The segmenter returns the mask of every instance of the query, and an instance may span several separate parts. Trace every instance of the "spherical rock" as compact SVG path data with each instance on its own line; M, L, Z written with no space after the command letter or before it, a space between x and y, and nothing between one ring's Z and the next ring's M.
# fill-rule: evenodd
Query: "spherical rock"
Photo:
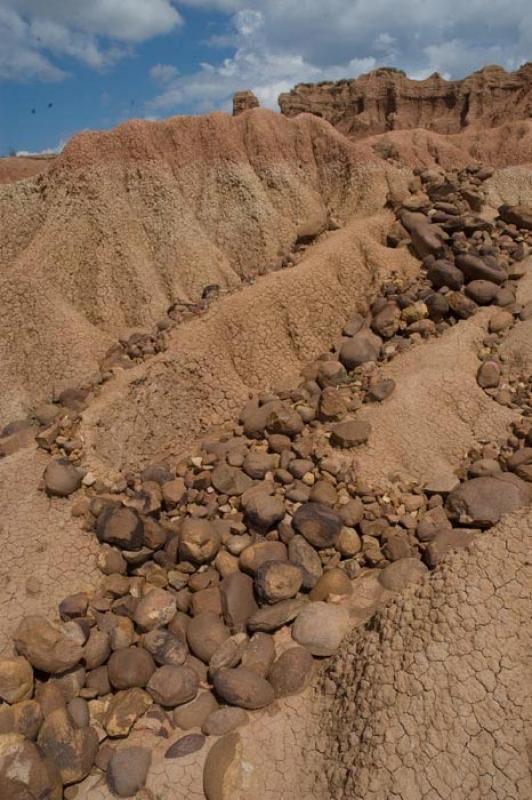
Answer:
M183 730L187 730L195 728L201 728L209 716L219 708L218 702L214 696L209 690L199 695L191 702L177 709L174 713L174 722Z
M227 639L231 635L229 630L217 614L210 612L204 612L193 618L190 622L187 629L187 639L190 649L194 655L206 664L208 664L212 656L221 643Z
M239 559L240 568L245 572L251 575L255 575L261 565L268 561L287 561L287 550L286 546L283 542L275 541L263 541L246 547L242 552Z
M63 783L66 785L80 782L87 776L93 766L98 748L98 737L96 732L92 727L77 728L71 718L66 709L58 709L49 715L43 723L38 736L38 744L43 754L56 764L60 772Z
M337 652L343 639L350 628L349 614L345 608L329 604L322 601L308 603L300 612L292 626L292 636L295 641L316 656L330 656Z
M144 688L155 671L155 664L151 655L145 649L138 647L129 647L113 651L108 663L108 674L111 685L116 689L126 689L136 687Z
M265 678L275 658L275 646L273 636L262 632L257 632L248 641L243 651L241 661L241 665L256 672Z
M263 678L255 672L244 667L239 667L235 669L227 669L219 670L214 676L213 680L215 691L220 698L231 705L251 710L263 708L274 701L274 691L271 685Z
M46 491L50 496L64 497L68 496L80 488L82 480L82 473L66 459L61 459L56 461L51 461L47 466L44 472L43 477Z
M119 797L133 797L145 784L151 763L151 752L146 748L134 746L117 749L113 754L108 764L106 776L109 787L113 793Z
M363 329L353 337L342 344L339 355L341 363L349 370L353 370L354 368L370 361L377 361L379 356L382 342L380 338L374 334L368 329Z
M428 573L428 569L419 559L407 557L398 560L388 565L378 573L378 577L380 584L387 590L399 592L412 583L417 583L424 579Z
M17 657L13 658L0 658L0 699L10 704L16 703L31 698L33 691L33 670L30 663L24 657Z
M492 333L500 333L510 327L513 322L513 315L507 311L500 310L495 312L492 316L489 323L489 331Z
M284 651L274 663L268 675L268 680L273 687L276 697L280 697L299 693L307 686L312 676L314 661L309 651L302 647L294 647Z
M498 284L485 280L474 280L466 285L465 289L466 295L479 305L487 305L493 302L499 290Z
M261 531L268 531L284 518L285 512L284 504L281 498L263 493L256 493L250 498L245 507L246 517L251 526Z
M216 490L222 494L230 496L240 496L249 488L253 485L252 479L240 469L226 464L220 464L212 471L211 478L212 484Z
M186 643L165 628L153 629L142 637L142 645L153 657L156 663L161 666L166 665L179 666L184 663L188 652Z
M109 544L130 551L140 550L143 544L143 523L137 512L132 508L120 506L107 506L98 517L96 527L96 533L100 542Z
M311 544L315 547L320 548L334 547L342 526L342 519L337 512L323 505L316 503L306 503L298 508L293 518L293 527L299 533Z
M234 631L239 631L244 629L248 619L254 614L258 607L254 597L253 586L253 581L251 577L237 570L223 579L220 585L221 598L224 618L228 626Z
M207 520L191 518L186 518L183 522L180 533L179 548L179 555L182 560L200 564L206 563L212 561L215 557L219 550L221 545L221 536L217 529Z
M249 716L243 708L233 707L222 707L213 711L207 718L202 726L202 731L205 735L212 736L223 736L246 724L249 720Z
M346 448L356 447L367 442L371 432L371 426L369 422L361 420L348 420L337 424L332 428L331 435L331 443L337 447Z
M319 480L312 487L309 497L309 501L324 505L331 507L335 506L338 500L337 492L334 486L326 480Z
M176 612L176 603L175 596L161 588L155 587L146 595L142 598L135 609L134 618L135 623L141 628L146 631L161 627L168 624L172 619Z
M199 680L197 674L190 667L165 665L157 669L153 674L147 684L146 689L154 701L165 707L174 707L191 701L196 697L199 686Z
M18 653L26 658L34 668L49 673L62 673L76 665L82 659L83 651L81 646L65 634L61 627L53 624L43 617L37 616L24 617L14 635L14 644Z
M347 596L353 594L353 588L352 584L344 570L337 568L333 568L324 572L310 593L310 600L315 601L326 600L330 595Z
M353 527L362 521L364 514L364 508L363 504L359 498L349 499L349 501L341 506L340 505L339 513L344 524L348 527Z
M347 527L343 527L336 542L336 549L344 558L351 558L362 550L362 542L360 536L353 528Z
M297 566L291 563L284 561L269 561L261 565L258 570L255 579L255 583L258 595L264 601L270 603L274 603L294 597L300 589L303 579L303 574L301 569Z
M289 561L301 569L302 573L302 586L306 589L311 589L316 583L322 574L323 570L321 560L317 552L307 541L302 535L295 535L289 542L288 547Z
M502 474L476 478L466 481L450 493L447 499L446 508L451 519L456 520L461 524L475 527L484 528L497 524L503 515L514 511L528 503L532 498L532 491L526 483L516 476L510 473L500 473Z

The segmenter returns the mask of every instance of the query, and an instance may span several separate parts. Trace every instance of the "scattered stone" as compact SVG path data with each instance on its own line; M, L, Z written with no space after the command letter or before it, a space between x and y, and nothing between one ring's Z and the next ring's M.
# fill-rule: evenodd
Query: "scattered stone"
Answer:
M336 549L344 558L351 558L360 552L362 548L362 542L360 536L353 528L347 527L343 527L336 542Z
M24 657L16 657L14 658L0 658L0 700L12 704L31 698L33 691L33 670L30 663Z
M306 599L300 598L282 601L272 606L259 608L248 621L248 629L252 631L271 632L294 620L298 614L307 603Z
M199 680L197 675L190 667L165 665L157 669L148 681L146 689L155 702L166 708L172 708L189 702L196 697L199 686Z
M174 722L183 730L187 730L195 728L201 728L209 716L219 708L218 704L214 695L210 692L204 692L191 702L176 709L174 713Z
M267 681L254 671L243 667L239 667L235 669L223 669L216 672L213 679L215 691L220 698L229 704L250 710L260 709L272 703L274 699L274 691L272 687Z
M50 461L43 474L43 478L47 494L59 497L67 497L81 487L82 473L66 459L61 459L56 461Z
M180 758L189 755L202 749L206 741L205 735L196 733L187 735L177 740L165 753L165 758L168 759Z
M382 402L390 396L394 392L396 385L395 381L390 378L379 381L371 385L367 395L369 400L377 402Z
M507 311L500 310L495 312L492 316L489 323L489 331L492 333L499 333L508 329L513 324L513 315Z
M498 475L476 478L466 481L450 493L447 499L446 508L451 519L456 520L461 524L482 528L490 527L498 523L503 515L516 510L527 503L532 499L532 492L526 483L511 473L502 473Z
M247 573L254 576L262 564L268 561L287 561L287 550L286 546L283 542L273 541L264 541L251 545L243 550L240 556L239 563L242 570Z
M317 552L307 541L302 535L295 535L290 541L288 545L288 551L289 561L299 567L302 573L302 586L306 589L312 589L322 574L323 570L321 561Z
M454 528L439 531L431 542L429 542L425 550L424 557L429 567L433 568L452 550L461 549L469 545L477 536L478 532L465 529L461 529Z
M229 795L225 788L225 776L234 760L240 745L240 736L236 733L229 733L217 741L210 749L205 762L203 772L203 790L206 800L225 800Z
M141 688L133 688L117 692L111 699L106 711L103 724L108 736L113 737L124 737L128 735L135 722L146 712L153 702L149 694Z
M323 505L316 503L304 503L295 513L293 519L293 525L295 530L299 533L312 545L317 548L321 548L334 547L338 537L342 528L342 519L337 512Z
M185 662L188 652L185 642L165 628L158 628L151 631L143 636L142 641L143 646L153 657L156 663L161 666L165 665L180 666Z
M256 672L265 678L275 658L275 647L273 637L263 632L257 632L248 641L242 654L241 665Z
M58 709L46 717L39 732L37 741L40 749L46 757L56 765L60 772L62 781L66 785L80 782L88 775L94 763L99 744L97 732L91 727L77 728L74 724L66 709Z
M143 523L137 512L132 508L120 506L107 506L98 517L96 527L97 536L100 542L116 546L123 550L131 551L140 550L143 544Z
M259 598L263 601L269 603L274 603L294 597L300 589L303 579L303 574L301 569L297 566L291 563L284 561L268 561L261 565L258 570L255 579L255 584Z
M427 567L417 558L407 557L398 560L388 565L378 573L378 579L381 585L386 589L390 591L400 592L410 584L422 581L428 573Z
M229 496L240 496L253 485L252 479L240 469L225 464L221 464L214 469L211 476L211 482L215 489L222 494Z
M144 688L155 671L156 667L152 657L146 650L140 647L128 647L123 649L115 650L112 654L107 665L109 680L114 689L127 689L137 687Z
M253 588L253 580L249 576L237 571L225 577L222 581L220 585L221 598L224 618L226 623L233 632L244 630L248 620L256 611L258 607L254 597Z
M245 507L247 520L252 527L264 532L269 530L282 520L285 514L285 508L282 500L278 497L269 495L265 493L255 493L248 501Z
M292 627L292 636L295 641L316 656L330 656L336 653L343 639L349 630L350 626L349 615L345 607L331 605L321 601L309 603L300 611Z
M284 651L274 663L268 675L268 680L273 687L276 697L280 697L299 693L307 686L312 676L314 661L309 651L302 647L294 647Z
M474 280L465 287L466 294L476 303L482 306L491 304L494 300L499 290L498 284L485 280Z
M362 329L353 337L342 344L339 355L341 362L347 370L352 370L365 363L372 361L377 361L379 357L382 343L380 338L374 334L368 329Z
M19 734L23 736L27 739L36 739L39 730L42 724L44 717L40 704L35 700L25 700L10 706L4 705L0 706L0 737L5 734Z
M371 432L371 426L369 422L361 420L348 420L337 424L332 428L331 435L331 443L336 446L343 448L350 448L358 446L367 442Z
M499 385L501 377L501 370L499 364L495 361L489 360L482 363L477 373L477 383L483 388L495 388Z
M78 664L82 657L83 651L82 647L64 633L60 626L54 625L43 617L37 616L28 616L23 619L16 631L14 637L14 644L18 653L26 658L34 668L51 674L62 673Z
M149 631L166 625L170 623L176 612L176 603L175 596L165 590L155 587L146 596L141 599L136 608L134 615L134 621L143 631Z
M244 709L237 707L221 707L211 713L202 725L202 732L208 736L223 736L237 729L237 728L247 724L249 717L248 713Z
M213 560L219 551L221 544L221 537L215 526L206 520L191 518L186 518L182 523L179 544L179 555L181 560L201 564L207 563Z
M0 786L4 800L31 800L43 798L47 800L62 800L63 794L63 785L59 771L51 760L43 757L38 748L33 742L25 740L21 734L10 734L0 735Z
M344 570L337 568L333 568L323 573L310 593L310 599L313 601L327 600L330 595L343 596L348 596L352 594L353 590L352 584Z
M119 748L112 755L107 768L107 782L111 791L120 797L133 797L145 784L151 763L151 752L146 748L135 746Z
M220 645L231 635L229 630L225 625L218 615L212 612L205 612L193 618L190 622L187 628L187 640L192 653L198 658L206 664L208 664L214 653Z
M427 273L427 277L435 289L439 289L445 286L452 290L458 291L462 288L464 281L464 276L461 270L451 262L441 259L435 261Z

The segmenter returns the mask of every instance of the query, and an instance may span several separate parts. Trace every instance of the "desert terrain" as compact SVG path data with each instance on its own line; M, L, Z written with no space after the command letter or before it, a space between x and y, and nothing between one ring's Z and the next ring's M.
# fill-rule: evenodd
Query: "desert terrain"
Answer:
M532 529L532 63L511 74L491 65L461 81L407 79L399 70L380 69L352 81L299 86L280 96L280 114L262 108L249 90L234 96L234 113L128 122L107 132L76 134L56 158L0 158L0 356L2 364L0 402L0 797L12 800L257 800L529 800L532 707L530 534Z

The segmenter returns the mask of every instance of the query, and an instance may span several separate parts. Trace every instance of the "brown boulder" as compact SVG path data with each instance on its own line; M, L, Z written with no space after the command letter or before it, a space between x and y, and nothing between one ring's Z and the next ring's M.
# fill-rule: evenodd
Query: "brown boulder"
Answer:
M229 630L219 616L212 612L205 612L193 618L190 622L187 628L187 639L190 649L194 655L206 664L208 664L212 656L221 643L227 639L231 635Z
M258 607L253 592L253 581L250 576L246 575L239 571L237 571L225 577L220 584L220 588L223 612L226 623L234 632L244 630L248 619L254 614Z
M337 424L332 428L331 435L331 443L336 446L343 448L352 448L367 442L371 432L371 427L370 422L354 420L348 420Z
M172 708L189 702L196 697L199 686L199 678L194 670L186 666L175 666L167 665L161 667L154 672L147 684L146 689L153 699L162 706Z
M285 561L268 561L260 566L255 577L255 584L259 598L268 603L274 603L294 597L298 592L302 584L303 578L302 570L297 566Z
M106 775L108 784L113 793L120 797L133 797L145 784L151 763L151 753L149 749L137 746L118 748L113 754L109 762Z
M137 512L132 508L120 506L107 506L98 517L96 527L96 533L100 542L112 545L130 551L140 550L143 544L143 523Z
M221 543L221 536L214 526L206 520L191 518L186 518L183 522L181 529L179 543L179 555L182 560L189 561L199 564L206 563L213 560L220 549Z
M447 499L446 508L450 518L459 522L473 527L484 528L497 524L503 515L514 511L528 503L532 500L532 491L526 483L512 473L502 473L498 475L494 475L476 478L466 481L450 493Z
M274 692L272 686L263 678L254 671L243 667L239 667L235 669L225 669L217 671L213 678L214 688L218 696L228 704L251 710L263 708L274 701Z
M72 464L66 459L60 459L55 461L50 461L43 474L43 478L47 494L53 496L64 497L68 496L80 488L82 480L82 473Z
M24 657L18 657L14 658L0 658L0 700L10 704L16 703L31 698L33 691L33 670L29 662Z
M82 659L83 649L79 644L67 636L59 626L53 624L43 617L37 616L24 617L14 635L14 644L18 653L26 658L34 668L49 673L62 673L76 665Z
M107 665L109 680L114 689L125 689L137 687L144 688L155 671L155 664L151 655L144 649L140 647L130 647L118 650L115 650L112 654Z
M305 503L296 510L293 519L293 527L299 533L314 547L321 548L334 547L343 523L339 514L335 511L323 505L315 503Z
M293 647L283 652L273 665L268 675L268 680L273 687L276 697L288 696L301 692L308 684L312 676L314 661L309 651L302 647Z
M98 735L92 727L77 728L73 722L66 709L59 709L48 716L40 729L37 742L43 754L58 767L63 783L67 785L80 782L87 776L93 766L98 749Z

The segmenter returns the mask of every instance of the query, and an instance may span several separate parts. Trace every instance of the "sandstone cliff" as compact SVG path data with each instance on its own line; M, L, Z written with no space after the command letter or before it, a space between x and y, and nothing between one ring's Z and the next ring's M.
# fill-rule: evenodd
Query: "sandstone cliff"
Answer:
M283 114L293 117L305 111L326 119L344 134L357 139L389 131L422 128L442 134L454 134L471 127L490 128L514 121L532 118L532 63L527 63L515 72L509 73L499 66L488 66L462 80L448 81L436 73L425 80L410 80L403 71L390 68L381 68L352 80L314 84L299 84L289 92L279 96L279 103Z

